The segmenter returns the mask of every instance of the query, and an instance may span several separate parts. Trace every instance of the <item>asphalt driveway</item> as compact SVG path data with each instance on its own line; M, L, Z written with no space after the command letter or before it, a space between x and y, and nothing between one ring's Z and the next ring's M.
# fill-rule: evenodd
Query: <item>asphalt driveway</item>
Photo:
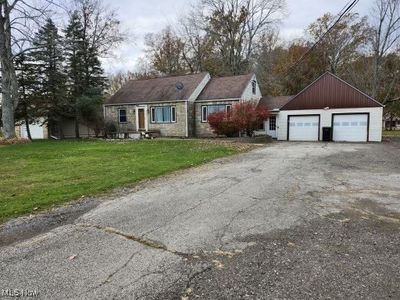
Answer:
M42 299L229 299L240 298L247 299L280 298L284 299L337 298L400 298L400 143L395 140L381 144L277 143L242 155L218 160L207 165L153 181L141 189L102 203L68 225L61 226L49 232L0 248L0 290L20 290L37 291Z

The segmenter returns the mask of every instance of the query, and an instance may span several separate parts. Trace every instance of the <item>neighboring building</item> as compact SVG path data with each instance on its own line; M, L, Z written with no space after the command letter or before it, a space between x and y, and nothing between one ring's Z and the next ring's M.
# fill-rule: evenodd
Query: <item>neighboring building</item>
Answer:
M120 90L107 101L104 106L104 114L105 122L116 122L119 133L130 133L144 131L159 131L161 136L178 137L205 137L214 135L209 126L207 120L209 114L219 111L228 111L236 103L240 101L259 101L261 94L255 74L216 78L211 78L208 72L198 74L160 78L145 80L133 80L124 85Z
M44 124L44 119L40 119L35 122L31 124L29 124L29 129L31 136L32 139L47 139L48 137L48 129L46 124ZM28 136L27 127L25 123L21 123L16 125L16 135L21 138L28 139Z
M29 124L29 128L31 135L32 139L46 139L50 138L55 139L71 139L75 138L75 123L73 119L69 119L65 118L61 121L59 123L48 126L47 122L44 121L44 118L41 118ZM91 128L84 124L79 124L80 136L81 138L96 137L96 134L96 132ZM16 133L17 137L24 138L28 138L27 126L26 126L25 122L18 122L16 126ZM101 133L97 135L97 136L101 136L103 134Z
M64 118L58 122L52 122L49 126L49 132L50 138L63 139L72 139L76 137L75 128L75 120L71 118ZM87 138L101 136L103 135L103 129L101 128L97 134L94 129L95 125L90 127L83 123L79 123L79 134L80 138Z
M384 129L389 130L400 130L400 117L394 117L389 115L391 114L387 114L384 116L383 125Z
M325 140L356 142L380 142L382 138L383 105L331 73L327 72L294 97L263 97L259 103L266 105L271 112L271 116L265 123L265 132L269 135L275 137L279 140L298 141L318 141Z

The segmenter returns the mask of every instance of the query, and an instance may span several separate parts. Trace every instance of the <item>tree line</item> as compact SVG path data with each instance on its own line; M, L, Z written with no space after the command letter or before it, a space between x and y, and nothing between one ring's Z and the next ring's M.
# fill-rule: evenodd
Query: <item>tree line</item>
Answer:
M61 3L45 0L42 6L32 6L21 0L8 1L0 0L0 42L2 89L2 117L3 133L6 138L11 138L15 136L14 120L23 120L27 125L28 136L30 137L29 124L34 121L39 119L50 127L56 126L62 131L62 127L57 125L67 118L75 120L75 135L79 139L79 124L84 123L96 131L100 131L102 126L99 122L102 118L102 107L107 81L101 66L100 57L108 54L113 47L122 41L124 37L119 28L119 22L114 11L108 9L100 0L75 0L70 7L60 7ZM62 16L66 21L66 25L62 27L58 26L50 16L54 11L49 8L58 9L57 16Z
M400 79L400 0L376 0L368 17L349 12L338 21L337 16L327 13L316 20L305 29L304 37L294 40L284 40L279 33L280 24L287 15L287 6L284 0L194 0L192 7L179 21L156 33L148 33L145 38L145 59L136 71L117 75L105 80L99 58L106 55L124 39L116 13L102 4L101 0L73 0L71 7L65 8L62 3L55 0L39 0L34 7L24 0L0 0L0 51L2 102L1 106L3 135L8 138L15 136L15 118L25 120L28 125L34 118L45 117L48 124L56 124L66 118L73 118L76 122L76 136L79 137L78 122L95 123L100 119L100 108L105 92L114 93L127 79L148 78L163 75L178 75L208 71L214 76L237 75L255 71L264 95L289 95L297 93L325 71L331 71L386 105L386 113L393 117L400 115ZM67 26L60 26L50 18L54 7L67 13Z
M124 78L151 77L162 75L174 75L208 71L214 76L235 75L255 71L264 95L292 95L297 93L326 71L332 72L375 98L386 106L386 113L392 116L400 117L400 101L398 100L400 92L400 0L376 0L370 9L371 13L367 16L361 16L357 13L347 12L337 23L338 17L327 12L308 26L302 38L286 41L279 35L279 27L286 14L286 1L276 0L200 0L189 12L175 24L171 24L159 32L147 34L145 39L147 63L142 63L137 73L119 74L110 80L116 90Z

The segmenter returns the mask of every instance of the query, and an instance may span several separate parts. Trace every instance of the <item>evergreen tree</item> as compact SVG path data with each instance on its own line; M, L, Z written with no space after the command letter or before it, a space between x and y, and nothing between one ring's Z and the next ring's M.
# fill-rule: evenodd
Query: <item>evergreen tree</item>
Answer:
M85 122L89 125L95 123L99 118L99 113L103 99L103 93L105 86L105 80L96 48L91 45L91 41L87 34L88 28L88 22L84 22L82 17L77 10L71 16L68 26L65 31L65 42L66 70L68 81L68 94L71 107L74 111L75 127L75 133L77 138L79 138L79 122Z
M16 64L17 76L20 89L19 94L20 99L18 103L18 106L15 112L15 120L20 121L24 121L26 125L27 130L28 138L31 139L30 129L29 125L33 122L42 117L40 109L39 84L37 76L37 71L36 64L32 60L30 55L23 54L19 56L16 60Z
M43 116L47 116L47 121L50 126L55 123L60 122L68 113L68 103L66 103L65 86L65 76L63 73L63 55L61 43L61 39L56 26L52 20L48 19L43 27L37 33L33 42L33 50L30 54L30 60L35 64L31 66L35 69L37 76L37 87L40 91L35 109L38 115Z

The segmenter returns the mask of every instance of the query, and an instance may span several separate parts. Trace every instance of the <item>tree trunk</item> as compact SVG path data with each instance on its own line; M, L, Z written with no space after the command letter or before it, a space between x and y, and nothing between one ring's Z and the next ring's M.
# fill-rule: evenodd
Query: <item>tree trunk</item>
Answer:
M9 17L8 15L0 19L0 59L2 83L2 118L3 126L2 131L5 138L10 139L16 137L15 128L14 111L18 104L18 83L12 55L11 42L11 27Z
M25 122L27 133L29 140L33 141L32 140L30 129L29 120L27 116L25 118Z
M79 125L79 120L76 116L75 119L75 136L78 140L80 138Z
M376 99L378 95L378 88L380 79L379 78L379 68L380 62L379 53L376 52L375 55L373 65L373 69L372 88L372 98Z
M2 83L2 118L3 126L2 131L5 138L8 139L15 138L15 128L14 111L17 104L18 103L16 99L18 97L17 86L17 80L14 67L11 61L10 61L2 55L2 51L0 51L1 60L1 64L2 70L1 69Z
M3 124L2 131L4 138L9 139L15 138L16 136L15 131L14 110L12 103L12 102L7 99L7 95L3 92L2 97L3 95L2 102L2 122Z

